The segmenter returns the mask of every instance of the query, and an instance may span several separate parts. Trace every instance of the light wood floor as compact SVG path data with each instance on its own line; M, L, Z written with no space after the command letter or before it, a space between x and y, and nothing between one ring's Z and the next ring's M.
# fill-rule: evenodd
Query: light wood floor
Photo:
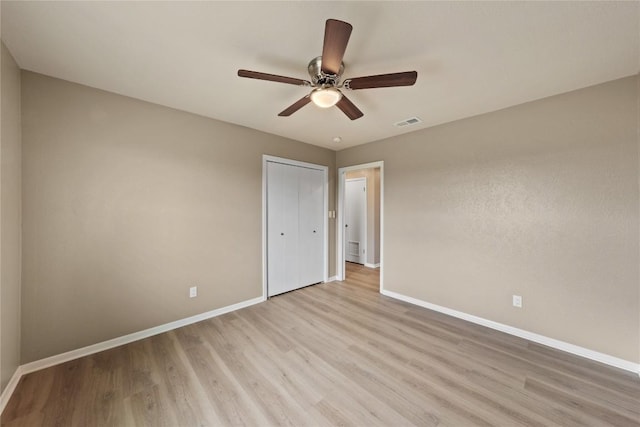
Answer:
M348 280L309 287L273 298L265 303L24 376L2 416L2 426L114 426L289 425L394 426L398 425L599 426L640 426L640 380L637 376L379 295L377 271L349 264Z

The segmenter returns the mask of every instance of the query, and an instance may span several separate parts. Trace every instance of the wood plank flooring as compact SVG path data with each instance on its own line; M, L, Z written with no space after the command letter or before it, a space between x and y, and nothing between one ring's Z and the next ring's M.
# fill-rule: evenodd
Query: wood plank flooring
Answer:
M349 263L346 282L320 284L272 298L266 302L225 315L27 375L21 381L1 418L2 426L224 426L228 425L353 426L476 426L640 426L640 379L635 375L382 296L378 292L378 271Z

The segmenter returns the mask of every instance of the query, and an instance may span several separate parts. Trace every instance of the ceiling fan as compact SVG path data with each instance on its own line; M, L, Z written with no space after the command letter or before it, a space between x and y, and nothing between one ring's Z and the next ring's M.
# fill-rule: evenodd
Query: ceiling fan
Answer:
M311 102L322 108L336 106L348 117L352 120L360 118L363 114L343 93L340 89L356 90L382 87L411 86L416 82L418 72L414 71L358 77L340 80L344 70L343 58L352 29L350 24L339 20L329 19L326 22L322 55L313 59L309 62L308 69L311 81L242 69L238 70L238 76L243 77L297 85L313 88L310 93L300 99L277 115L282 116L289 116Z

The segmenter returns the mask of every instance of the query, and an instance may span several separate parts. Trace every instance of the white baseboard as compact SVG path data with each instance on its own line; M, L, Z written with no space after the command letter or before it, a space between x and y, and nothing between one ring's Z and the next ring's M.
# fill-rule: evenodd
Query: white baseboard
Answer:
M13 392L21 376L49 367L129 343L195 323L215 317L259 303L264 302L265 298L263 296L248 300L175 321L134 333L63 353L42 359L19 366L9 383L0 397L0 416Z
M0 395L0 416L5 408L8 402L19 382L19 381L23 374L22 367L19 365L11 378L7 384L7 385Z
M338 276L332 276L328 278L325 282L326 283L328 283L338 280Z
M373 264L367 263L365 262L364 266L370 268L378 268L380 267L380 263L377 263Z
M382 294L393 298L448 315L476 324L480 325L541 344L615 367L628 371L634 372L640 376L640 363L636 363L565 342L534 333L462 312L434 304L391 291L381 290Z
M22 365L24 375L42 369L72 360L139 340L175 329L237 310L265 301L264 296L252 299L179 320L109 340L39 360Z

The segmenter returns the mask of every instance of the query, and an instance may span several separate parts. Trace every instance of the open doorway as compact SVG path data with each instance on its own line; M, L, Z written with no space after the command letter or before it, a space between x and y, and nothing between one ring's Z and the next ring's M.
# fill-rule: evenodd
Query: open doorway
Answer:
M376 162L342 168L338 170L339 179L338 204L338 231L337 274L338 280L345 280L351 277L363 278L372 283L374 282L379 291L383 289L382 279L383 259L383 162Z
M372 196L374 189L367 185L373 170L374 169L367 169L365 170L347 172L345 182L344 227L345 255L345 261L356 264L365 265L375 262L372 252L376 250L367 246L367 240L372 241L372 236L368 236L368 226L372 225L372 214L368 212L369 204L369 200Z

